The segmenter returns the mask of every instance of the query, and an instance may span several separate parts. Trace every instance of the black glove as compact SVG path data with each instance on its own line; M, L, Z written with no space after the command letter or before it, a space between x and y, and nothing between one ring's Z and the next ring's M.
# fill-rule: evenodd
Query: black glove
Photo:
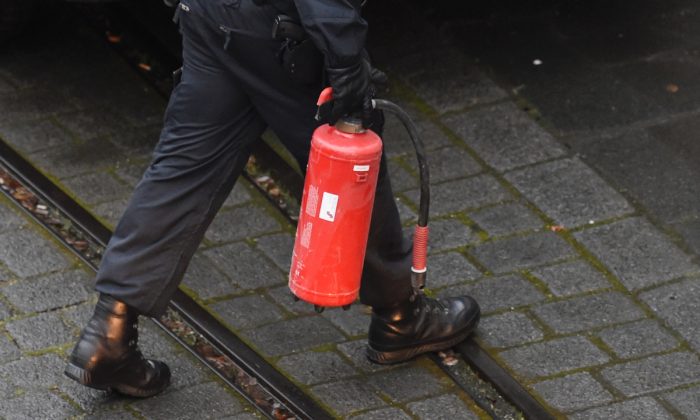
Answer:
M363 127L368 128L371 124L373 108L371 102L376 93L376 85L386 84L387 76L382 72L372 67L366 59L361 59L358 63L352 66L343 68L327 68L327 73L330 84L333 89L333 99L328 122L333 125L344 116L359 114Z

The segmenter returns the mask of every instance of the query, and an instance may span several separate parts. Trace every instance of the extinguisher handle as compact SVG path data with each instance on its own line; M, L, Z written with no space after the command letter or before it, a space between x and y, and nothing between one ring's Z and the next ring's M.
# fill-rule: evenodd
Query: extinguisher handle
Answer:
M333 99L333 88L331 87L327 87L322 90L322 91L317 101L317 106L321 106L326 103L329 102Z

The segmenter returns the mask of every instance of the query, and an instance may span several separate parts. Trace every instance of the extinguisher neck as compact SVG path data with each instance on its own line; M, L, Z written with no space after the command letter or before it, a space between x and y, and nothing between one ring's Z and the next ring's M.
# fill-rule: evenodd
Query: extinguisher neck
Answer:
M342 118L335 123L335 129L341 132L349 134L361 134L366 132L366 129L362 126L362 122L360 120L352 118Z

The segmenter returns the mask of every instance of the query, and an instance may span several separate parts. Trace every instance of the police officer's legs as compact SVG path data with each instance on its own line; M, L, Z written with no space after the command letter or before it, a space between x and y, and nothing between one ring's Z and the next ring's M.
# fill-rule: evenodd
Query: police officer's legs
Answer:
M382 158L370 229L360 295L363 303L374 307L369 333L368 358L379 363L394 363L409 359L424 352L444 349L462 341L475 328L480 316L478 306L474 300L465 296L437 301L415 292L411 285L411 245L404 237L386 166L386 160ZM272 41L258 41L236 42L240 39L234 36L230 44L230 54L245 59L228 63L241 79L252 101L262 116L300 163L301 168L305 168L309 151L309 140L317 124L314 120L315 101L321 87L303 87L296 84L281 70L275 58L276 49L280 46ZM376 114L374 129L382 133L381 115Z
M191 257L197 248L210 222L229 193L248 158L251 143L258 138L265 126L236 79L220 65L212 49L222 47L208 43L206 28L189 19L182 23L184 64L182 80L173 93L166 114L164 128L151 165L138 185L105 253L97 278L96 288L101 294L94 314L72 353L66 373L83 384L100 389L111 388L128 395L143 397L158 393L168 385L170 375L167 366L158 362L144 360L137 346L137 318L139 314L160 315L180 281Z

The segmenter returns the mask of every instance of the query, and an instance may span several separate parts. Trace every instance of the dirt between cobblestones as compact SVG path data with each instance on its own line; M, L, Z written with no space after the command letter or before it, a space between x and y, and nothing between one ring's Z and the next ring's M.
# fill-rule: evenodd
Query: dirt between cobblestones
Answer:
M698 112L690 92L682 108L658 105L643 107L636 89L621 81L601 86L620 66L591 66L598 78L572 73L570 66L561 66L560 80L544 80L534 71L515 86L507 65L534 66L532 60L592 63L578 52L587 39L571 35L562 45L547 45L546 55L529 44L517 50L517 35L505 33L510 50L474 50L476 34L498 42L499 34L485 31L503 16L476 15L470 23L438 17L427 23L406 7L412 30L377 18L370 43L379 65L387 69L392 80L389 97L409 109L426 138L434 177L428 288L437 296L468 292L481 302L485 315L476 340L557 416L575 418L692 418L700 412L699 268L689 245L664 226L630 190L581 155L582 146L567 148L573 135L624 135L673 112L686 117ZM358 304L349 312L327 311L318 316L307 306L293 302L285 286L294 228L250 185L241 180L211 227L186 276L183 288L340 417L373 418L475 418L487 417L468 396L448 381L426 358L390 368L371 365L362 355L369 311ZM155 142L164 102L88 30L76 23L60 37L20 42L0 50L0 135L109 225L115 223L149 158L148 148ZM0 384L0 415L42 413L50 407L56 417L98 415L113 409L124 416L164 417L178 408L239 415L246 407L155 331L144 331L145 350L174 364L177 383L169 394L139 403L88 392L61 379L62 359L89 311L92 295L86 295L84 272L3 203L0 224L0 377L12 379ZM384 140L402 218L409 227L417 212L417 176L409 142L394 120L389 119ZM75 293L55 296L55 307L36 309L31 284L65 281ZM684 53L692 62L698 37L682 45L663 45L650 52L638 39L639 59ZM695 5L680 1L656 13L690 24L699 13ZM539 36L551 28L532 24L550 16L531 12L509 15ZM622 108L626 100L634 105L624 116L598 104L604 100ZM529 63L509 61L517 51L532 53ZM585 13L572 24L586 34Z

